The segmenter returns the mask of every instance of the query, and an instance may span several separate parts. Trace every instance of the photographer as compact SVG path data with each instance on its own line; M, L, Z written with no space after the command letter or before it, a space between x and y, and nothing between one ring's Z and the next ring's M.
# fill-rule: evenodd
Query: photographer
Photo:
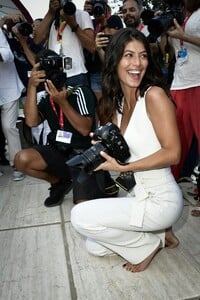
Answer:
M99 54L98 49L93 53L90 52L86 49L84 49L85 63L88 73L89 83L91 88L95 94L98 101L102 95L101 90L101 85L102 79L101 75L102 71L102 60L100 55ZM110 12L109 12L107 3L103 0L94 0L90 1L91 5L92 5L92 9L90 13L93 17L92 21L93 23L95 34L95 39L97 35L97 34L102 31L104 27L107 23L107 21L110 17ZM84 7L87 9L89 4L86 4L88 5Z
M7 15L3 17L3 21L2 27L6 37L14 56L14 61L20 78L25 87L24 91L22 96L25 96L28 83L28 73L32 68L35 62L35 57L36 53L43 49L43 46L34 44L32 36L31 36L33 31L32 24L26 22L22 16L14 15Z
M146 25L142 22L141 15L143 11L143 5L141 0L125 0L123 1L122 14L123 20L126 26L126 27L130 27L135 28L140 31L144 33L147 36L149 33Z
M83 52L83 48L85 48L89 51L93 53L95 50L94 31L91 19L88 13L81 10L77 9L73 3L66 0L62 2L61 6L59 0L50 0L49 5L49 9L43 20L41 22L39 27L37 27L34 39L35 43L38 44L45 42L48 36L48 48L56 52L57 54L66 56L71 58L72 63L70 68L67 70L68 84L72 85L81 84L88 85L87 72L85 65L84 57Z
M49 197L44 202L45 206L50 207L60 205L64 198L65 194L71 190L73 185L73 195L74 203L90 199L94 197L100 197L105 196L98 186L95 175L91 176L82 184L72 182L72 176L76 177L77 174L73 174L65 163L67 159L81 152L90 147L91 143L89 135L90 131L95 129L96 100L93 94L88 87L84 86L80 87L74 87L66 86L66 75L59 66L53 67L51 66L58 64L60 57L54 52L50 50L44 50L39 52L36 58L38 63L34 65L29 81L27 99L25 106L25 116L27 125L33 127L38 125L45 120L48 121L51 131L48 137L48 145L37 145L32 148L25 149L17 153L15 160L17 168L27 174L34 177L46 180L51 184ZM44 83L47 94L37 105L36 93L38 85Z
M200 128L199 124L200 108L200 103L199 99L200 95L200 36L199 28L200 22L200 0L184 0L185 16L184 22L180 26L174 18L174 26L169 29L168 34L170 38L175 52L176 60L171 89L171 93L176 105L176 110L178 125L180 129L181 142L182 146L182 153L180 163L172 168L174 176L178 180L180 177L181 172L193 141L194 135L197 140L198 145L198 149L190 162L191 168L190 172L192 173L193 168L192 163L195 156L197 165L200 154ZM200 203L198 200L197 209L192 211L192 215L200 216L199 209Z
M115 34L119 29L123 28L123 24L119 16L115 15L113 15L107 20L106 24L102 27L102 31L97 34L95 39L96 47L98 54L103 64L104 59L105 51L108 44L114 33Z
M176 247L179 243L172 231L171 227L180 217L183 207L183 201L181 192L171 172L170 165L175 164L179 161L181 148L174 107L155 63L147 40L143 34L134 28L126 28L118 31L113 37L107 48L105 55L102 90L103 96L99 104L99 117L102 123L113 122L119 127L129 147L130 158L123 164L103 150L100 154L106 160L98 166L96 170L108 170L123 173L124 181L129 180L129 186L127 197L122 197L89 201L81 204L73 208L71 214L71 223L78 232L87 237L86 246L89 252L94 255L99 256L118 254L127 261L123 266L127 270L133 272L139 272L146 269L160 248L166 245L170 248ZM132 174L132 189L130 177L125 175Z

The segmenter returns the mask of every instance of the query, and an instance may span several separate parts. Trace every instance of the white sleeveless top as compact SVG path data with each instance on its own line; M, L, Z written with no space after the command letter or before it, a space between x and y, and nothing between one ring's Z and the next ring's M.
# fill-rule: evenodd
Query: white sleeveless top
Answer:
M154 129L150 120L147 113L146 108L145 98L147 90L143 98L139 96L132 114L125 132L124 137L130 149L131 155L129 159L130 162L140 159L149 155L161 149L161 146L155 133ZM118 113L117 116L118 127L120 128L122 118L122 114ZM147 145L147 140L148 142L148 148Z
M174 213L175 214L165 217L172 222L180 216L183 207L182 194L171 172L170 167L162 167L164 168L157 169L134 172L136 183L134 189L126 196L133 197L130 224L138 227L142 226L148 201L148 209L151 202L156 202L157 204L165 209L170 205L175 206ZM132 162L150 155L162 148L156 135L152 124L148 116L146 109L145 97L148 89L143 97L138 97L135 107L125 132L124 137L130 149L131 155L128 162ZM120 127L122 118L121 114L117 112L117 118L118 126ZM152 209L152 214L154 214L154 209ZM169 204L169 199L171 203ZM170 193L170 200L169 198Z

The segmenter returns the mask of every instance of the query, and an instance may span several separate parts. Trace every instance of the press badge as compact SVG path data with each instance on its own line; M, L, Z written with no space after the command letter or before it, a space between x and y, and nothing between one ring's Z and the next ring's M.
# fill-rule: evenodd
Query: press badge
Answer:
M188 55L187 50L186 48L182 48L182 49L178 51L177 56L177 63L181 65L187 61L188 59Z
M70 144L71 142L72 134L73 133L62 130L57 130L56 139L56 141L65 143Z

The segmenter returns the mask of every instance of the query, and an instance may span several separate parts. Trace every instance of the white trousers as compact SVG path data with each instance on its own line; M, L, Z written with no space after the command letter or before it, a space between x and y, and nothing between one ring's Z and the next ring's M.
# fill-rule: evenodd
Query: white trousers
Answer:
M151 190L152 185L145 180L146 188L149 192L147 198L138 200L139 195L126 197L110 198L99 199L83 202L74 207L71 212L71 222L73 226L78 232L87 237L86 244L87 250L92 254L98 256L110 255L114 253L118 254L126 260L134 264L140 263L152 253L159 245L164 246L165 234L165 229L169 227L177 221L181 214L183 206L182 194L172 178L166 180L166 185L160 186L160 182L156 183L153 180L153 190ZM137 211L141 210L141 202L144 209L142 224L135 226L133 223L133 215L137 216Z
M16 153L21 150L21 143L18 129L16 126L16 124L18 116L18 100L14 100L14 101L1 105L1 115L2 129L8 144L8 148L10 164L12 167L13 165L14 158Z

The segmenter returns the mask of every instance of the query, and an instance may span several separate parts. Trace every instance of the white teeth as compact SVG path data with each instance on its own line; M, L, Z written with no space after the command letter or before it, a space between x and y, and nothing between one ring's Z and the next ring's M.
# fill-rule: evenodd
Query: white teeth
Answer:
M137 75L141 73L138 71L129 71L127 72L135 75L136 74Z

